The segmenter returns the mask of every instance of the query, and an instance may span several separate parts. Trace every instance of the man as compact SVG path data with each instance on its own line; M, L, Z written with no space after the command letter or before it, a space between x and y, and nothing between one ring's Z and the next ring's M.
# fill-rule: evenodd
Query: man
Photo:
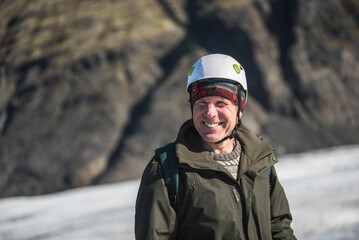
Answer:
M276 172L273 165L277 162L273 150L241 124L241 119L248 96L245 72L241 65L230 56L219 54L213 54L202 57L194 64L189 73L187 83L187 91L190 96L192 119L184 123L180 129L174 145L179 176L179 201L174 204L170 199L170 192L165 183L162 166L157 155L150 161L143 174L136 202L135 231L136 239L207 239L296 239L290 226L292 218L284 191L278 180Z

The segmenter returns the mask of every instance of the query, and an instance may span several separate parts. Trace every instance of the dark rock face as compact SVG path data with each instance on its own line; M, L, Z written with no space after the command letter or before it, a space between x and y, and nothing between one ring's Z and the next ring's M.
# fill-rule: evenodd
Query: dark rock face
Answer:
M187 73L193 63L203 55L216 52L232 55L246 68L250 96L244 118L245 123L281 153L300 151L328 146L358 143L359 117L359 71L357 67L359 62L359 4L353 0L333 1L289 1L283 0L261 1L250 0L192 1L147 0L107 1L45 1L5 0L0 2L0 197L41 194L94 184L118 181L139 177L145 165L152 156L154 148L174 139L182 122L191 117L185 89Z

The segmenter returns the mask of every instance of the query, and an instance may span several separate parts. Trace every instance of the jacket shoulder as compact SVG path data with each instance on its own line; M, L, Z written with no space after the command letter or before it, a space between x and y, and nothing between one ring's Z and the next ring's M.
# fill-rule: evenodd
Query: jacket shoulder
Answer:
M272 153L274 153L274 149L264 142L262 138L261 137L256 135L252 132L243 124L240 127L237 132L237 137L238 137L243 149L243 152L248 155L251 159L258 159L262 157L266 156Z
M157 181L162 179L162 172L161 165L159 161L159 159L157 155L154 155L150 161L149 161L144 170L141 179L141 184L144 186L148 186L152 184Z

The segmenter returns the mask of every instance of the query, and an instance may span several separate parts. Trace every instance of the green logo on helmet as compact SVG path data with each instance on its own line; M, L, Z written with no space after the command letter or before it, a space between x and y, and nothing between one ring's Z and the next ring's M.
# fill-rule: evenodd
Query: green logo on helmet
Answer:
M189 76L191 76L195 68L195 66L192 66L192 67L189 72Z
M235 71L239 74L240 74L240 70L241 71L239 66L237 64L233 64L233 67Z

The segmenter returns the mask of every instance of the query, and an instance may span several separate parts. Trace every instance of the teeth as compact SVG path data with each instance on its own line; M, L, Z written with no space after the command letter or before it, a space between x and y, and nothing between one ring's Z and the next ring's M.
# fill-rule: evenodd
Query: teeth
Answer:
M209 123L205 123L206 126L211 128L214 127L218 126L220 124L216 123L212 123L214 124Z

